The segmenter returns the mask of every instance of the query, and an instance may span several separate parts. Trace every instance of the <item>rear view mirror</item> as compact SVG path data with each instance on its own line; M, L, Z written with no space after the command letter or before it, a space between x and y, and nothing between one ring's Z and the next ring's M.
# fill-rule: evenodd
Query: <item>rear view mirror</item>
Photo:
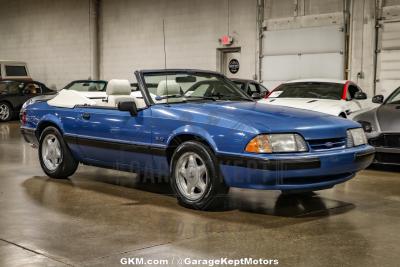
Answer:
M363 100L367 99L367 94L363 92L356 92L354 98L354 99L359 100Z
M138 112L137 110L136 103L133 101L125 101L123 102L119 102L118 105L118 110L123 111L128 111L131 115L132 116L136 116Z
M184 77L176 77L176 79L175 79L177 83L193 83L197 81L197 80L195 76L186 76Z
M378 104L382 104L384 101L384 96L382 95L377 95L372 98L372 102Z
M258 93L256 92L254 93L250 96L254 99L261 99L261 95Z

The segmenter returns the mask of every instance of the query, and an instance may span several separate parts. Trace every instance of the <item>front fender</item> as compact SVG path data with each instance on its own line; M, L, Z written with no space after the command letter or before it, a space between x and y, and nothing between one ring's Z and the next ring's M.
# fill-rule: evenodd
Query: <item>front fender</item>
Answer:
M167 141L167 146L169 146L174 138L180 135L192 135L200 138L204 140L209 143L209 144L215 152L218 152L218 148L212 136L204 129L198 126L190 125L187 125L180 127L173 131L171 135L169 137Z

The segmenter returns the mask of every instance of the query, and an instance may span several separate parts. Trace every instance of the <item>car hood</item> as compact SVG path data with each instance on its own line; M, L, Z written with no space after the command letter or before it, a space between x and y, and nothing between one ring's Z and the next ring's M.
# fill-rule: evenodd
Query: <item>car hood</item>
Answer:
M264 99L259 102L268 104L285 106L309 110L325 113L332 115L339 116L341 109L341 101L339 100L320 99L306 98L267 98L269 99Z
M386 104L381 106L375 110L376 114L380 127L381 131L386 132L400 132L400 105L398 104Z
M294 132L302 134L307 139L316 139L346 137L346 129L360 127L358 123L352 121L329 115L305 110L286 107L261 104L256 102L196 102L194 103L174 104L170 105L171 112L170 114L182 120L187 120L188 122L199 121L203 124L210 124L221 127L239 129L256 134L263 133L290 133Z

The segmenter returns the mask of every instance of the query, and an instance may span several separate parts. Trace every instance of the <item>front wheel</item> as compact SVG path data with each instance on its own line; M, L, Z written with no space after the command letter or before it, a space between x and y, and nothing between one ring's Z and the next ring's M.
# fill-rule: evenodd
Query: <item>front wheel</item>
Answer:
M177 197L180 204L189 208L205 210L218 205L218 197L225 197L229 190L229 187L225 184L220 172L215 156L208 147L199 142L193 141L188 141L179 146L174 153L171 162L171 185Z
M64 141L62 136L58 129L54 127L48 127L44 129L41 135L39 145L39 158L41 166L44 172L50 177L58 179L65 179L74 174L78 166L78 162L74 159L69 149Z

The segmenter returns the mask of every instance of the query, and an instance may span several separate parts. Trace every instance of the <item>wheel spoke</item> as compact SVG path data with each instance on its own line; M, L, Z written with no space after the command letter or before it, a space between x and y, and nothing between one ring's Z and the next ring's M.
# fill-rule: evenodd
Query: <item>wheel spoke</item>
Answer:
M183 166L182 166L179 171L180 175L186 179L187 179L187 171L185 167Z
M192 194L192 192L194 188L194 186L190 183L188 182L186 190L187 194Z
M196 167L197 165L196 161L193 155L190 155L189 158L189 166L187 167Z
M206 172L206 167L205 165L201 165L197 167L197 172L200 179Z
M203 183L205 182L201 179L200 179L197 185L197 188L200 189L200 193L203 193L205 191L206 187L206 183Z

